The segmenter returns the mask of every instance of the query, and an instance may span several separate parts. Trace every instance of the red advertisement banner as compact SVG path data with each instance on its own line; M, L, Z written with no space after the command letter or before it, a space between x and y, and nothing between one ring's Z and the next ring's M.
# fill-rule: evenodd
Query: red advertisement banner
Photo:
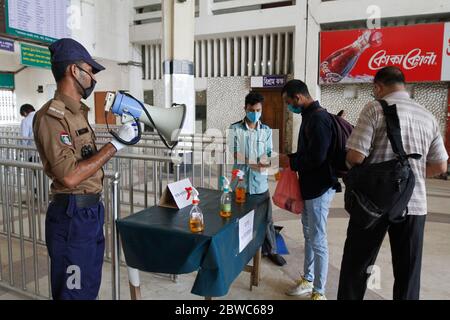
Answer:
M334 31L325 31L320 33L320 53L319 84L336 83L371 82L377 70L387 66L396 66L402 69L408 82L423 82L442 81L442 71L444 28L444 23L432 23L407 26L389 27L378 29L365 29Z

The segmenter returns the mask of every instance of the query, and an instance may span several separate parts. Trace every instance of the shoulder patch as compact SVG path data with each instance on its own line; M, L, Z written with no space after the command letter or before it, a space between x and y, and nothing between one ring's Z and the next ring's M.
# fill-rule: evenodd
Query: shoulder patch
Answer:
M72 146L72 143L70 135L67 132L63 131L60 134L60 141L64 144L70 146Z
M59 119L63 119L65 114L65 105L62 101L56 100L52 100L48 108L47 113L48 114Z

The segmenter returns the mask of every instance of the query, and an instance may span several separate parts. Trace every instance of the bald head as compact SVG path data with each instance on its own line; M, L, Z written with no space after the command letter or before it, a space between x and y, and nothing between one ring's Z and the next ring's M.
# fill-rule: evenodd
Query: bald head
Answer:
M393 92L400 91L406 91L405 82L406 84L404 73L398 68L393 66L389 66L381 69L377 72L374 78L374 95L376 99L381 99L385 96Z

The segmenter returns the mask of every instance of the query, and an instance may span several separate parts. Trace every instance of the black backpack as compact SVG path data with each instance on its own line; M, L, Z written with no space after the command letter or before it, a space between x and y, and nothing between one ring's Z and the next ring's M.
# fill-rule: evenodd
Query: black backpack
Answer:
M332 119L333 123L335 138L333 142L333 145L330 158L330 163L337 177L343 177L347 174L348 170L346 163L346 147L347 141L351 134L354 126L341 117L334 114L330 114Z
M415 185L415 176L409 162L409 158L418 159L422 157L420 154L406 154L403 147L400 125L396 105L389 106L385 100L378 100L382 107L386 119L387 135L393 150L396 155L395 159L379 163L367 164L358 165L349 170L343 180L346 186L345 195L345 209L350 215L352 220L362 228L367 229L373 227L382 219L386 219L392 223L398 223L404 221L408 212L408 204L413 192Z
M351 124L341 117L331 113L329 113L326 109L320 108L315 111L320 113L320 111L327 112L331 118L332 122L333 132L334 138L327 157L329 163L334 172L337 177L341 177L345 176L348 170L346 163L346 143L352 132L353 128Z

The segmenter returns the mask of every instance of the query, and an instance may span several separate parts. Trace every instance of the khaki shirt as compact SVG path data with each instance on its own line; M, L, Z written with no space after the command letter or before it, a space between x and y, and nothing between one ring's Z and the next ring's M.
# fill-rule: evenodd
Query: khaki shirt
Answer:
M51 187L52 194L96 194L102 191L103 178L104 176L103 169L98 170L95 174L82 182L75 189L70 189L66 187L61 183L62 179L73 171L77 166L79 161L84 160L82 156L82 150L83 146L91 145L94 155L97 151L95 140L95 135L87 120L84 109L88 107L63 94L56 92L55 97L44 105L36 114L33 129L36 146L42 161L46 175L53 180Z

